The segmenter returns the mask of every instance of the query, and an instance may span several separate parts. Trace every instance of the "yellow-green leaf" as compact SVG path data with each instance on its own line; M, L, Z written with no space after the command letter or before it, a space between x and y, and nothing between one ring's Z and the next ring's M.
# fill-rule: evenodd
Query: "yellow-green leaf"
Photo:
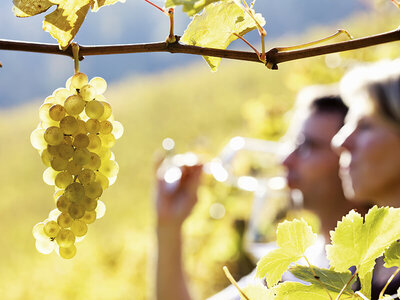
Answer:
M400 268L400 242L396 241L387 249L386 250L384 254L385 267L387 268L396 267Z
M238 38L234 33L242 36L251 31L257 28L256 24L252 18L246 13L235 3L231 1L220 1L220 2L208 5L200 15L196 15L191 22L182 36L181 41L185 44L211 48L226 49L230 43ZM221 58L204 56L204 58L214 72L217 70L221 60ZM263 26L265 21L261 14L256 14L255 16L259 23Z
M45 16L45 19L43 23L43 30L48 31L58 42L61 49L66 49L73 39L79 30L87 14L90 7L95 11L104 6L113 4L119 1L123 2L126 0L13 0L14 5L13 10L17 17L28 17L39 14L44 12L54 5L58 6L53 12Z
M220 1L218 0L166 0L165 7L169 8L170 7L182 5L182 9L184 13L185 12L190 16L191 16L199 12L205 7L210 4L216 2Z
M306 249L315 243L317 236L312 231L311 227L303 220L298 220L296 219L292 221L285 221L279 224L277 231L277 243L279 248L268 253L258 262L257 266L256 277L260 278L265 277L268 287L271 287L277 283L288 268L291 263L297 261L303 256Z
M91 0L62 0L58 5L57 9L50 14L45 16L45 19L43 23L43 29L51 34L58 42L61 49L66 49L77 33L85 18L87 14L91 4Z
M268 288L261 284L252 284L242 289L245 294L248 298L248 299L255 300L271 300L275 299L274 295L273 290L269 290ZM241 298L242 300L246 300L245 299L242 295Z
M362 293L368 297L370 293L370 277L372 277L372 270L375 264L375 259L381 256L385 250L387 248L400 237L400 209L384 207L379 208L375 206L367 214L364 221L361 215L353 211L346 215L331 234L332 245L327 245L327 255L330 261L331 266L337 271L342 272L347 270L352 266L356 266L360 279L362 287Z
M91 10L94 12L97 12L101 7L115 4L117 2L125 2L125 0L94 0L94 1L91 6Z
M47 0L13 0L13 5L14 3L13 10L14 14L18 17L28 17L39 14L46 11L47 10L52 6L55 4L51 1Z

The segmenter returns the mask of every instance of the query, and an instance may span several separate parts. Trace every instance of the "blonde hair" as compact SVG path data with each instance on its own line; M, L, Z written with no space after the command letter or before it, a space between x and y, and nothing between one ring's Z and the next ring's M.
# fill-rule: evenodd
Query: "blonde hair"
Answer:
M344 102L350 107L361 104L364 105L369 104L373 107L374 111L378 113L384 118L400 127L400 59L394 60L386 60L359 66L347 73L342 79L340 85L340 89Z

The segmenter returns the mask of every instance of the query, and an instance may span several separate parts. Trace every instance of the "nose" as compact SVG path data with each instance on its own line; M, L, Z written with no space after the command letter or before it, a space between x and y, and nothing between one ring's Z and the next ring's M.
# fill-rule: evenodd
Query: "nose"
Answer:
M355 126L354 126L350 124L345 124L336 134L332 139L331 144L332 150L340 156L342 152L347 151L351 151L353 147L354 141L353 143L353 139L355 131Z

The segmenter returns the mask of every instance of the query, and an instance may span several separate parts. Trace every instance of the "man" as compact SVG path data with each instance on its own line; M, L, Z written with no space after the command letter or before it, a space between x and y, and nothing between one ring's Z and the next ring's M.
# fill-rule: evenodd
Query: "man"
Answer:
M300 92L295 117L290 132L296 136L295 148L287 157L283 163L287 170L288 185L292 189L298 189L303 193L304 207L318 214L321 219L321 233L329 242L329 231L334 229L338 220L352 208L352 204L345 200L338 175L339 159L332 150L330 144L332 138L343 125L347 109L335 91L330 87L308 87ZM182 168L182 176L179 186L171 193L167 191L165 182L159 181L158 185L157 202L158 221L157 234L159 245L158 251L157 278L157 299L170 300L187 300L191 299L185 280L181 258L181 227L183 222L190 213L197 200L196 194L201 172L201 166ZM238 298L238 294L235 290L232 298L231 287L212 297L212 299L233 299ZM322 250L321 256L325 257Z

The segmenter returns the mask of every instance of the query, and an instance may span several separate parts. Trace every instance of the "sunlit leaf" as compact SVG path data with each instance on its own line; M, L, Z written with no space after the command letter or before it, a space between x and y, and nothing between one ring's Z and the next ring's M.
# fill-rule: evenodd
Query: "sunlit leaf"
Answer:
M313 233L311 227L303 220L294 220L292 221L285 221L278 225L277 234L277 243L279 248L272 251L266 255L258 262L256 276L260 278L265 277L268 286L270 287L276 284L281 278L291 263L300 259L308 247L314 244L316 240L316 234Z
M324 300L335 299L339 294L338 292L328 291L321 286L315 285L306 285L296 282L285 282L280 284L274 288L276 294L275 299L278 300ZM360 297L356 295L347 295L346 293L346 297L342 297L339 299L360 299Z
M18 17L28 17L39 14L46 11L47 10L52 6L54 5L53 1L45 0L13 0L13 5L14 3L13 10L14 14Z
M346 215L331 234L332 245L327 245L327 255L333 268L340 272L344 272L352 266L356 265L362 286L362 293L368 297L370 294L370 286L371 272L375 264L375 259L382 255L386 248L399 238L400 234L400 210L398 209L385 207L379 208L375 206L367 214L364 221L361 215L353 211Z
M190 16L191 16L199 12L205 7L210 4L214 2L218 2L220 0L166 0L165 7L170 7L182 5L182 9L184 13L185 12Z
M125 0L94 0L94 1L91 6L91 10L94 12L97 12L101 7L110 5L114 4L118 2L125 2Z
M66 49L73 39L79 30L87 14L90 7L95 11L104 6L113 4L119 1L124 2L124 0L13 0L14 5L13 10L17 17L27 17L39 14L44 12L54 5L58 6L53 12L45 16L43 24L43 30L48 31L58 42L61 49Z
M273 290L269 290L268 288L261 284L252 284L242 289L243 291L249 299L254 300L252 299L263 300L271 300L275 299ZM246 300L245 299L242 295L241 300Z
M400 268L400 242L396 241L387 249L386 250L384 254L385 267L388 268L392 267L396 267Z
M222 49L226 49L230 43L238 38L234 33L242 36L251 31L257 28L256 24L252 18L247 14L237 5L231 1L221 1L221 2L209 5L205 9L200 15L196 15L185 31L180 41L189 45ZM204 56L205 59L213 71L217 70L221 60L221 58ZM266 23L261 14L256 14L256 18L262 26Z
M321 284L327 289L334 292L339 293L346 284L349 284L345 291L345 294L353 294L350 281L352 275L350 271L344 272L337 272L333 270L320 268L313 266L313 270L309 267L299 265L294 267L289 270L293 275L302 280L314 284L322 286ZM352 278L352 282L354 282L356 278Z

